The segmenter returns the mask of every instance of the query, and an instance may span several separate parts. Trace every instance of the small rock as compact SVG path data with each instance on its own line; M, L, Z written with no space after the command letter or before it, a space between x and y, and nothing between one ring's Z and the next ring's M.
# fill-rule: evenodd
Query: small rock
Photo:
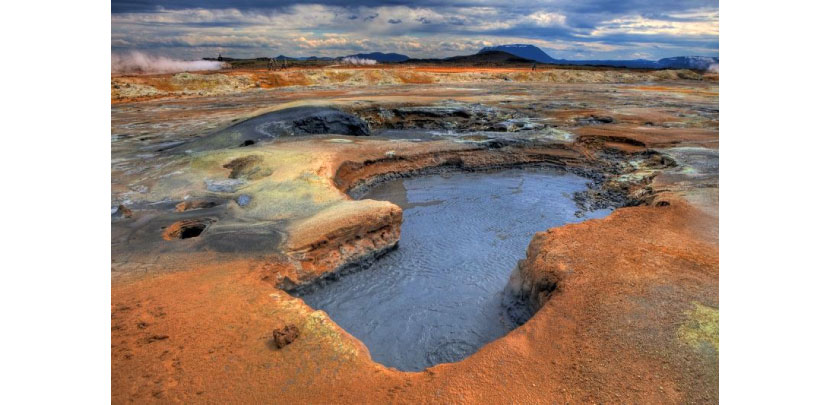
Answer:
M502 131L510 132L514 132L518 130L519 126L514 122L507 120L509 121L498 122L495 126L496 129Z
M294 341L299 335L299 331L298 327L292 324L283 324L273 331L274 342L277 348L280 349L284 347Z
M238 196L236 200L237 204L241 207L244 207L251 203L251 199L252 199L250 195L243 194L243 195Z
M231 193L236 191L244 185L245 181L242 179L236 179L216 180L206 179L205 184L208 191L214 192Z
M116 218L118 217L131 218L133 213L132 210L131 210L122 204L117 207L113 208L111 208L111 216Z

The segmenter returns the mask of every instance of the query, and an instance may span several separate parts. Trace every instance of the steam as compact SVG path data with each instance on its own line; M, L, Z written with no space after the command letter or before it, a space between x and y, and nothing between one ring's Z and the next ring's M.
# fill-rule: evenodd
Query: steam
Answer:
M710 67L707 68L707 72L714 73L719 73L719 63L714 63L708 66Z
M145 74L160 73L170 73L190 71L213 70L218 70L225 66L225 63L217 61L205 61L201 60L191 61L177 60L159 56L148 55L137 51L133 51L126 54L112 54L111 59L111 73L123 74L126 73L141 73Z
M346 57L341 60L342 63L350 65L373 65L377 64L377 61L372 59L368 59L352 57Z

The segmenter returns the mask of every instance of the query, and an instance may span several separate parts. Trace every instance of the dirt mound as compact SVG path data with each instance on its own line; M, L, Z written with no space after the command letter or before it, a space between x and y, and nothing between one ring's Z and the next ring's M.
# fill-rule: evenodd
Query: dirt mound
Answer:
M360 118L337 109L328 107L295 107L271 112L237 123L232 126L173 149L175 151L202 151L238 147L246 147L283 137L328 134L359 136L365 136L371 134L368 125Z
M268 176L272 173L271 169L264 166L263 165L264 160L262 156L253 155L250 155L235 159L223 166L223 168L231 169L231 172L229 176L230 179L238 179L257 180Z

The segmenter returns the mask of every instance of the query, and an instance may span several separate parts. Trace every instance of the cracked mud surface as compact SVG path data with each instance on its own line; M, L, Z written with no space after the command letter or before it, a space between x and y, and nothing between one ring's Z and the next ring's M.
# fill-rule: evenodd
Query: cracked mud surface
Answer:
M112 105L112 401L259 402L275 400L314 403L349 402L475 403L507 401L526 402L717 403L718 213L718 84L677 80L673 82L618 84L489 83L279 90ZM399 243L403 211L390 201L353 200L379 182L431 173L486 170L531 166L553 167L590 178L590 188L574 199L585 215L598 208L618 208L608 217L555 228L535 235L509 286L538 310L528 322L461 361L434 366L418 373L406 373L375 363L366 347L323 313L282 290L309 283L353 265L364 265ZM270 111L300 106L334 108L367 124L371 136L328 134L277 137L249 145L227 143L189 154L178 148ZM278 351L272 346L272 332L278 323L297 325L300 337Z

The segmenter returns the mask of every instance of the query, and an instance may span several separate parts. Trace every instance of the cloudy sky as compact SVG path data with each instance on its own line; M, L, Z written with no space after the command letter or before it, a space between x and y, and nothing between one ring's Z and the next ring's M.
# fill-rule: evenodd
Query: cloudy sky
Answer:
M442 57L474 53L484 46L515 43L528 43L538 46L555 58L582 59L649 59L685 55L717 56L719 45L719 13L717 0L435 0L413 1L348 0L284 1L245 0L112 0L111 29L112 52L136 50L177 58L194 59L219 54L234 57L272 56L283 54L290 56L340 56L353 53L374 51L403 53L411 57Z

